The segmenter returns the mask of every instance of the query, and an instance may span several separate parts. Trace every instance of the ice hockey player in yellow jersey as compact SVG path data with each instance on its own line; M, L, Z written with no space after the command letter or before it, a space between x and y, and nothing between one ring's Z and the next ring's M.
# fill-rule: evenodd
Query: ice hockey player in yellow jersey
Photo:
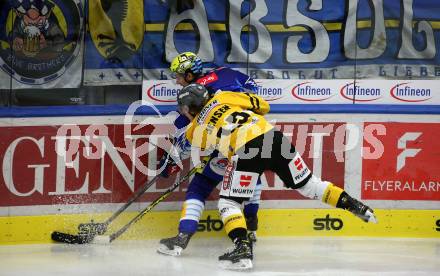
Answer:
M197 84L191 84L180 91L177 97L179 111L192 121L185 132L185 137L191 146L207 151L217 150L229 159L229 163L220 190L220 196L218 207L226 232L235 245L234 249L219 257L220 265L225 269L243 270L253 268L253 256L252 247L247 237L246 221L241 210L241 204L252 196L258 177L266 170L270 170L277 174L287 187L296 190L305 197L316 199L335 207L344 209L349 211L366 222L377 222L372 209L349 195L342 189L331 183L320 179L313 174L289 140L264 118L264 114L268 113L270 108L268 103L258 95L242 93L219 92L210 99L204 86Z
M198 147L204 150L216 149L226 157L230 158L237 150L244 146L245 143L274 128L264 119L263 115L267 113L270 108L267 102L254 94L229 92L222 92L215 95L206 105L197 116L186 132L186 138L193 146Z

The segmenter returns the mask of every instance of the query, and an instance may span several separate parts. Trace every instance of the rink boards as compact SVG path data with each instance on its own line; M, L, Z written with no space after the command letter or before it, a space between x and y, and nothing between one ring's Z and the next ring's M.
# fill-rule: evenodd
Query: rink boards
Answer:
M440 131L440 115L314 114L275 114L268 117L289 137L315 174L338 185L376 210L380 223L376 225L368 225L344 211L329 209L322 203L304 198L295 191L284 189L282 182L272 174L266 172L262 178L263 188L261 207L259 236L375 236L398 237L440 237L440 151L437 138ZM0 119L0 144L2 177L0 181L0 243L31 243L50 242L50 234L54 229L75 233L77 224L92 220L103 221L122 205L146 179L143 167L154 168L160 154L153 145L170 132L172 117L133 116L128 118L120 116L28 118L12 118ZM129 239L158 238L175 233L186 185L182 185L179 189L147 215L121 238ZM216 210L217 189L206 203L208 211L199 225L200 236L225 235ZM138 211L165 191L176 179L172 178L158 181L114 225L119 227ZM132 162L133 158L143 144L147 147L138 160L144 167Z
M375 209L379 224L367 224L347 212L333 209L261 209L259 215L259 228L257 232L258 236L266 237L271 236L312 236L333 237L337 236L386 237L440 238L440 216L438 210L388 210ZM55 230L77 234L77 224L87 222L92 219L96 222L102 222L112 214L110 213L101 213L101 214L25 216L5 217L0 217L0 227L3 233L0 238L0 244L39 243L51 243L50 233ZM128 230L120 239L158 239L175 235L180 215L180 211L156 211L148 214L140 221ZM200 222L196 237L219 237L225 235L222 223L216 210L210 210L205 212ZM111 233L126 223L138 213L130 212L121 216L107 232Z

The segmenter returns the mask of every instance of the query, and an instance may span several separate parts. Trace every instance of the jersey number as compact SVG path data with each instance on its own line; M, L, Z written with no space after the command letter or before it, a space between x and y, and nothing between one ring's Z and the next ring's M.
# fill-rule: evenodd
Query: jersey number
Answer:
M219 138L223 135L229 135L249 120L250 114L245 112L239 112L238 111L231 113L224 121L228 123L225 126L221 127L217 133L217 137Z

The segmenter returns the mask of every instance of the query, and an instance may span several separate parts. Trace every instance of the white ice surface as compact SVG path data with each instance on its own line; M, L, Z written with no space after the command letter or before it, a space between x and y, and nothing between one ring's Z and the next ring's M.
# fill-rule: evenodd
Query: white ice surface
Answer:
M254 269L249 272L232 272L219 269L216 259L232 245L228 239L197 239L192 240L179 258L156 254L158 240L138 241L116 241L109 245L68 245L56 244L0 246L0 276L50 275L69 276L101 275L105 276L122 275L207 275L211 276L220 275L257 275L261 276L288 275L409 275L440 275L440 239L388 239L370 238L366 239L356 238L259 238L256 246L254 258Z

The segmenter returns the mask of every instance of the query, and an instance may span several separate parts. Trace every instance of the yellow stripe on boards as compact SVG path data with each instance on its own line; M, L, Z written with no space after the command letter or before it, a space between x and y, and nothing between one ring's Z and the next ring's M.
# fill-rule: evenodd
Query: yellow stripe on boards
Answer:
M295 25L296 26L287 27L282 24L265 24L265 26L269 32L306 32L309 30L303 26ZM165 23L146 23L145 26L145 31L150 32L161 32L165 31ZM343 23L339 22L323 22L321 23L327 31L343 31ZM225 32L227 31L227 24L223 23L208 23L208 27L210 31ZM175 31L195 31L193 24L189 23L180 23L176 25ZM399 28L402 24L401 20L389 19L385 21L385 28ZM361 29L372 28L372 21L368 20L358 20L357 23L357 28ZM427 21L435 31L440 29L440 21ZM248 32L250 27L244 26L242 30L244 32ZM420 21L415 21L411 24L414 26Z
M279 236L335 236L392 237L427 238L440 238L440 210L389 210L379 209L374 211L378 220L378 224L366 223L347 211L334 208L329 209L310 209L276 210L261 210L259 218L259 226L258 235L264 236L268 235ZM372 208L375 204L370 204Z
M180 216L182 218L186 216L186 212L187 206L186 200L183 204Z
M440 210L401 210L375 209L375 213L379 222L375 224L367 224L347 211L333 208L328 209L260 209L257 236L286 236L299 237L304 236L343 237L350 237L357 236L361 237L440 238ZM51 243L50 234L55 230L76 234L78 224L88 222L92 219L97 222L104 222L112 213L102 213L100 214L92 214L29 216L0 217L0 244ZM180 217L180 211L156 211L147 214L138 222L131 227L120 239L156 239L159 243L159 239L176 235L178 225ZM200 222L199 229L204 231L196 233L195 238L226 237L226 233L218 214L218 210L209 210L204 212ZM109 233L111 233L126 223L138 213L134 212L123 213L111 226ZM374 201L370 204L374 209Z

